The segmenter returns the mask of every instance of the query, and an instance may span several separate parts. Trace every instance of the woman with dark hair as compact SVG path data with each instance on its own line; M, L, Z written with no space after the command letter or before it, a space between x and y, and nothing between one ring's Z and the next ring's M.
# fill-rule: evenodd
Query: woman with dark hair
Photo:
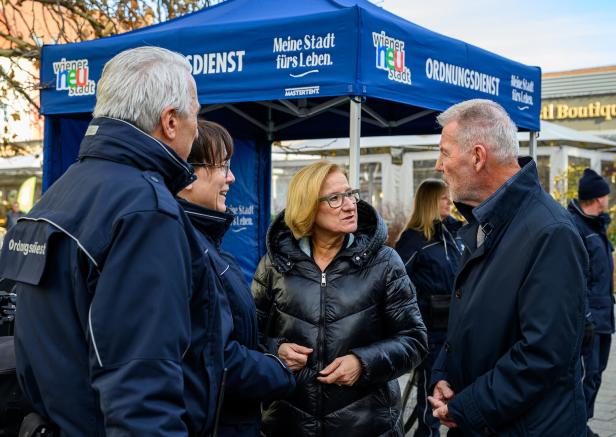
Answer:
M218 281L214 286L219 288L222 304L229 307L230 311L222 311L223 319L220 324L228 341L225 348L226 381L218 431L219 437L256 437L260 435L261 415L261 401L267 401L288 395L294 388L295 381L289 369L277 357L259 352L256 308L249 288L233 256L221 250L222 238L235 218L226 208L226 196L235 179L230 167L230 160L233 153L233 141L228 132L217 123L201 120L198 123L198 137L193 144L188 161L194 168L198 179L179 193L179 202L187 214L209 253ZM232 315L231 320L224 320L225 314Z
M444 181L436 179L426 179L419 186L415 194L412 214L404 230L397 241L395 248L404 262L408 275L416 288L420 310L428 331L429 355L417 369L418 392L417 396L418 408L418 426L414 437L439 436L439 421L433 417L427 399L431 376L431 368L445 340L449 307L453 284L461 254L461 250L455 238L456 232L462 224L450 216L452 203L448 187Z

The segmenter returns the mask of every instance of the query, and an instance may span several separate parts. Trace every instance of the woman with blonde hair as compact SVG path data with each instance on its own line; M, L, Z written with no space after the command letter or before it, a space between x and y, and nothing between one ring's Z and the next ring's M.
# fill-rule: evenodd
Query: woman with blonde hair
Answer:
M295 174L289 186L287 208L273 222L268 233L268 251L259 264L252 285L263 342L287 364L296 375L297 388L289 398L271 403L263 413L263 434L268 437L288 436L311 437L351 434L358 437L403 436L400 394L397 378L417 365L425 357L427 345L424 326L420 317L413 287L396 252L384 244L387 233L385 224L374 208L359 199L359 190L352 188L340 167L327 161L319 161L304 168Z
M418 393L418 426L414 437L439 436L439 421L433 417L431 409L426 400L431 377L431 368L445 340L447 326L449 305L453 284L462 250L454 237L461 223L450 216L452 203L447 185L444 181L437 179L426 179L419 186L415 194L412 214L404 230L397 241L395 248L405 264L406 270L417 291L420 310L428 331L429 356L417 369Z

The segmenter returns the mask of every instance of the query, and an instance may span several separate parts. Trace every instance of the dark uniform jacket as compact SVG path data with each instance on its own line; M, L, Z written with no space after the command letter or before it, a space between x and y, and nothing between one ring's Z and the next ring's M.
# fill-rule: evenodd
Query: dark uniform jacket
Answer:
M205 246L209 248L209 254L215 266L221 300L226 300L231 310L222 314L227 318L222 325L229 331L224 333L228 339L225 350L225 366L227 370L224 399L220 421L218 437L256 437L260 436L261 416L261 401L275 399L289 395L295 387L295 380L290 370L274 355L257 352L259 348L256 309L250 289L234 257L221 249L221 240L235 217L229 213L223 213L199 206L181 199L179 202L197 231Z
M545 436L580 436L585 434L586 417L581 380L580 349L584 325L584 272L588 262L584 247L567 211L549 196L540 186L535 163L526 158L521 160L522 169L486 200L473 209L463 204L457 206L469 223L458 232L466 246L459 272L455 280L446 342L433 369L433 381L447 380L456 394L448 404L449 413L460 426L452 435ZM477 247L478 232L484 235L484 242Z
M428 330L428 335L436 330L446 330L448 307L445 296L451 296L453 288L453 281L458 269L459 260L461 256L461 245L456 240L456 234L462 223L451 217L447 217L444 222L439 221L435 223L435 234L431 240L426 240L423 232L413 229L406 229L401 235L395 247L405 265L406 271L417 291L417 296L421 313ZM440 298L433 298L436 294Z
M212 429L223 365L222 315L216 291L213 265L188 219L175 200L174 194L194 180L192 169L168 147L127 122L103 117L92 120L81 146L78 160L49 189L26 217L21 219L7 235L0 260L0 276L17 280L16 352L18 377L25 394L39 413L51 419L68 436L117 435L203 435Z
M577 201L573 200L569 205L568 209L587 249L589 260L589 269L587 279L587 305L590 313L588 318L593 322L594 332L602 334L610 334L615 332L614 316L613 269L613 260L612 256L613 248L611 243L607 237L606 230L610 217L606 214L595 217L584 214Z
M323 273L310 255L305 254L284 223L283 212L271 226L268 235L268 252L259 263L252 286L258 312L260 328L269 338L296 343L313 349L306 366L296 374L297 386L295 393L287 400L272 402L264 413L263 428L266 436L331 436L350 435L362 437L402 436L400 394L397 378L417 365L425 357L427 347L426 332L418 309L414 291L398 255L394 250L383 245L387 232L384 222L370 205L360 200L358 204L358 229L351 244L349 240ZM362 365L362 375L353 387L321 384L316 379L317 373L336 358L348 354L356 354Z

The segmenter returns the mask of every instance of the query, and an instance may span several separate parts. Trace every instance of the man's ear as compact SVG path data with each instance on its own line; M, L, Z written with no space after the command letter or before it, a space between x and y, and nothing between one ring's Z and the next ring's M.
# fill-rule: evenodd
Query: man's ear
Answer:
M177 109L171 106L167 106L161 113L160 118L160 125L161 133L166 143L169 143L175 139L177 135L178 123L178 116Z
M485 146L481 144L475 144L472 149L472 155L473 165L476 171L479 171L485 167L487 158L487 152Z

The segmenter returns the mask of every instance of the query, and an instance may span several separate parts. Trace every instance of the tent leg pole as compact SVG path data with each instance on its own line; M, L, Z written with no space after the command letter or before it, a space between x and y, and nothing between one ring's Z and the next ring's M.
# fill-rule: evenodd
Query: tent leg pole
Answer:
M537 132L531 131L529 133L529 154L536 163L537 161Z
M352 188L360 188L359 182L360 166L360 148L361 126L361 99L358 97L351 97L350 102L349 118L350 120L350 134L349 169L349 183Z

